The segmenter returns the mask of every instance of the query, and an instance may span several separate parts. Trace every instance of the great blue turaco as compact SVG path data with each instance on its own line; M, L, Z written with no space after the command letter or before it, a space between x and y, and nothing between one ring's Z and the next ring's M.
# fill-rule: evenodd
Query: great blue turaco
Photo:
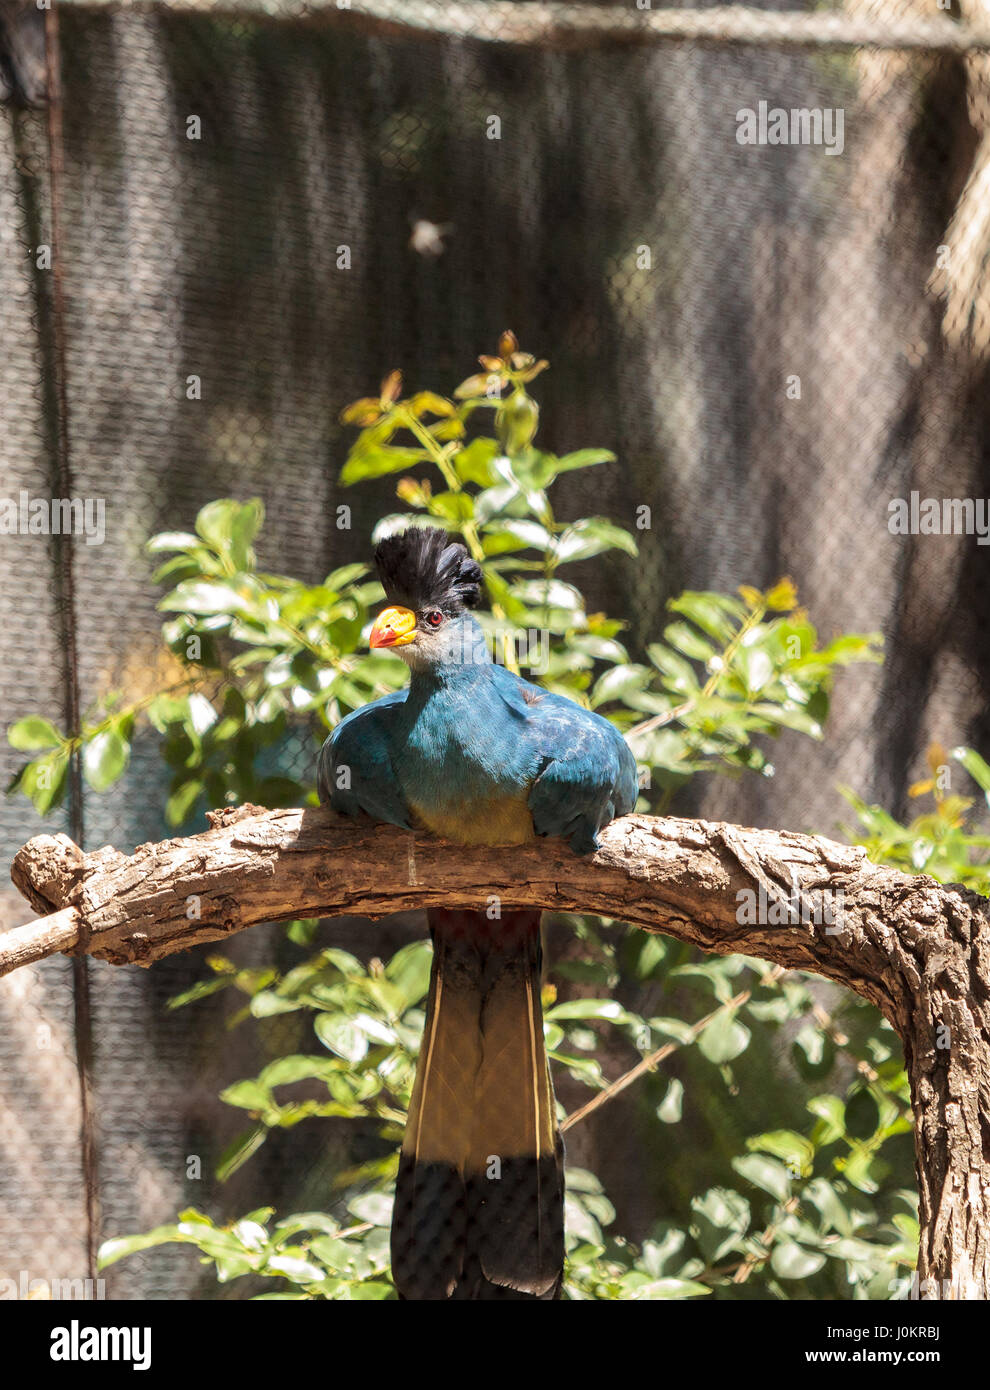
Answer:
M395 651L411 668L410 684L347 715L324 743L319 760L319 799L339 812L435 833L454 843L489 846L522 844L538 836L565 836L575 854L591 853L603 825L632 810L638 792L634 755L612 724L565 697L538 688L492 660L482 630L469 611L482 601L483 571L464 546L439 529L413 527L381 540L374 555L387 603L371 628L370 647ZM400 1296L407 1299L553 1299L560 1295L563 1266L563 1155L542 1027L540 915L538 910L473 911L432 908L427 914L434 950L424 1034L400 1159L391 1231L392 1275Z

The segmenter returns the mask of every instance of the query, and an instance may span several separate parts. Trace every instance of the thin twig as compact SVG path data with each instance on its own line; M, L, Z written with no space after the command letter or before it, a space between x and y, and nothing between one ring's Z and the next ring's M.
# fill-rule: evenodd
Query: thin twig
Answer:
M646 1072L654 1070L662 1061L683 1047L691 1045L710 1023L724 1013L737 1009L751 998L752 989L742 991L697 1022L691 1027L689 1036L682 1042L668 1042L646 1057L599 1093L583 1106L568 1116L560 1127L563 1133L612 1099ZM783 967L775 966L759 983L771 983L785 973Z

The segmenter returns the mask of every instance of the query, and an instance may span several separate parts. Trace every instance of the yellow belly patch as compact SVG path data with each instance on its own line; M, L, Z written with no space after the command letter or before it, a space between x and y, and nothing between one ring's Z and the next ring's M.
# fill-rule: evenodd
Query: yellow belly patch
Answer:
M417 822L434 833L453 842L471 845L501 846L526 843L536 838L525 794L517 798L504 800L480 808L476 806L456 808L441 812L412 805Z

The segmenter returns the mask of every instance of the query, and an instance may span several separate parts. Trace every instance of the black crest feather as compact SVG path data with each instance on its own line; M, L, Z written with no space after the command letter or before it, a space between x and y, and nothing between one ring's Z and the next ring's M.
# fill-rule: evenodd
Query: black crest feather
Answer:
M377 546L374 559L388 601L417 611L436 606L450 615L479 605L482 594L482 570L462 543L452 540L446 532L438 528L411 527L403 532L386 537Z

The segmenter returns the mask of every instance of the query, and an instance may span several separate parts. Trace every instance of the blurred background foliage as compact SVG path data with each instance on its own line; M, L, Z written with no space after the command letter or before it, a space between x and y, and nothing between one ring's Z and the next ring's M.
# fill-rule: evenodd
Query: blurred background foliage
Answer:
M703 958L689 947L612 922L548 914L550 950L544 1018L568 1145L568 1298L883 1298L906 1295L917 1247L910 1104L898 1038L868 1003L821 981L741 957ZM823 642L786 577L764 591L686 592L669 601L670 621L642 653L628 650L624 619L586 610L579 564L606 555L637 557L637 533L600 514L561 519L550 496L558 476L619 466L608 449L585 448L557 457L536 442L540 408L528 388L546 367L507 334L450 396L404 390L398 372L341 417L359 430L340 477L347 486L395 474L399 509L379 521L374 538L405 524L442 525L461 538L483 567L492 611L482 615L498 660L610 717L630 741L640 767L641 811L665 811L698 773L773 778L772 743L784 730L822 740L834 677L845 664L880 660L877 635L846 633ZM314 585L259 569L255 549L265 512L259 500L218 499L199 510L193 531L154 535L165 647L152 689L136 700L108 690L72 739L40 714L23 717L7 730L11 745L30 755L11 784L45 814L64 797L70 757L78 752L88 786L100 793L125 776L136 737L151 727L172 775L165 815L178 832L198 829L205 808L249 800L272 806L315 803L314 787L293 775L285 753L302 728L315 747L345 713L404 682L400 659L365 650L363 638L382 591L365 563L345 564ZM239 1297L387 1299L389 1210L399 1142L419 1041L429 969L429 942L413 938L384 960L322 944L318 921L291 922L272 962L244 968L222 955L208 955L209 975L170 1001L177 1008L225 991L228 1027L255 1029L264 1066L221 1092L239 1124L214 1164L223 1181L247 1167L266 1143L301 1124L346 1123L346 1137L334 1146L334 1171L306 1188L316 1209L290 1214L265 1204L230 1222L191 1207L166 1226L105 1242L103 1265L167 1242L193 1245L221 1284L240 1279ZM906 825L846 788L858 825L848 833L880 862L988 892L990 874L979 812L990 793L990 768L972 748L936 749L912 796L929 806ZM623 1197L581 1164L582 1130L615 1106L631 1124L633 1151L617 1183L649 1193L650 1224L632 1240L615 1212ZM646 507L635 518L640 531L653 526ZM956 772L974 794L951 791Z

